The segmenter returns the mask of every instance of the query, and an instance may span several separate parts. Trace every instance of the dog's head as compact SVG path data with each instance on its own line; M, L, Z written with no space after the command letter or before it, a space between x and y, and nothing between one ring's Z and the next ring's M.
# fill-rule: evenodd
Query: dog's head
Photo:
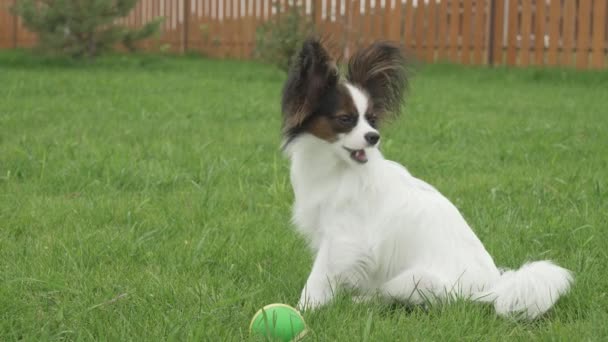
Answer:
M399 113L407 83L405 68L405 60L399 48L387 42L378 42L356 52L349 60L346 77L341 77L334 61L318 39L309 39L304 43L291 68L283 91L282 108L284 117L283 128L285 144L289 144L303 134L309 134L327 143L345 161L356 165L368 162L368 151L378 147L380 139L378 127L388 117Z

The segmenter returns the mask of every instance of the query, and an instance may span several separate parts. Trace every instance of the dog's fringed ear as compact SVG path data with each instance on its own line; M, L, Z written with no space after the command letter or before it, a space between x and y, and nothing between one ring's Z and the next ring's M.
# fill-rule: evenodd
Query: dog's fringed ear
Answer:
M282 103L282 111L284 116L283 127L284 134L297 130L315 110L325 92L332 87L336 87L338 80L338 69L319 39L315 38L309 38L304 42L300 51L294 60L289 71L287 80L283 88Z
M349 60L347 77L348 81L360 87L369 94L372 105L372 110L378 115L383 116L389 114L398 115L400 111L402 103L408 84L406 68L406 60L400 48L388 42L376 42L368 47L357 51Z

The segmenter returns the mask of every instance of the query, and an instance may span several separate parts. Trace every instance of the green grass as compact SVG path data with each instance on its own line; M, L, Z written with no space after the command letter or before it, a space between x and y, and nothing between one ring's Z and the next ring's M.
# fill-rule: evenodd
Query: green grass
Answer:
M153 56L108 57L91 64L39 59L17 52L0 53L0 340L247 340L249 319L263 305L276 302L295 304L312 263L304 243L290 227L291 192L287 162L279 151L279 97L283 74L269 67L253 63ZM470 68L437 65L419 69L403 117L384 131L384 155L407 166L414 174L436 186L458 206L500 266L517 267L527 260L552 259L576 273L576 286L547 316L531 324L496 317L491 307L463 302L412 310L373 304L353 304L343 295L331 306L305 315L311 330L310 341L473 340L608 340L608 254L608 73Z

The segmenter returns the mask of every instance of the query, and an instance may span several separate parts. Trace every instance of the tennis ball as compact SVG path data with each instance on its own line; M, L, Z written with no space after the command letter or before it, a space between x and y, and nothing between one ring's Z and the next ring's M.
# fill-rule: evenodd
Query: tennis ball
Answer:
M265 306L256 313L252 319L250 325L250 333L254 336L262 336L273 340L286 341L298 341L305 335L307 331L304 319L300 313L294 308L285 304L276 303Z

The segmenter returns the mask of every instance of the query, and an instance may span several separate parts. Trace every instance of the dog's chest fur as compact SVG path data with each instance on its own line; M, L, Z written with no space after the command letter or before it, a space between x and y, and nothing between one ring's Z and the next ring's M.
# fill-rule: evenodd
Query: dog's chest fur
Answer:
M318 148L314 139L306 140L305 138L294 143L291 155L291 180L295 195L293 220L298 230L309 242L313 252L317 252L324 241L342 247L339 254L343 258L348 255L343 264L351 263L354 258L360 267L352 272L359 273L357 277L357 287L374 287L392 276L406 265L395 264L395 260L407 260L396 255L401 252L395 244L397 240L389 237L399 232L390 230L398 225L391 225L389 212L397 206L405 203L388 203L391 192L390 184L381 180L383 169L379 164L385 163L379 151L372 158L368 164L357 168L351 168L340 165L340 161L332 155L332 151ZM332 258L333 267L340 268L342 263L340 258ZM401 196L401 200L405 201L406 196Z

